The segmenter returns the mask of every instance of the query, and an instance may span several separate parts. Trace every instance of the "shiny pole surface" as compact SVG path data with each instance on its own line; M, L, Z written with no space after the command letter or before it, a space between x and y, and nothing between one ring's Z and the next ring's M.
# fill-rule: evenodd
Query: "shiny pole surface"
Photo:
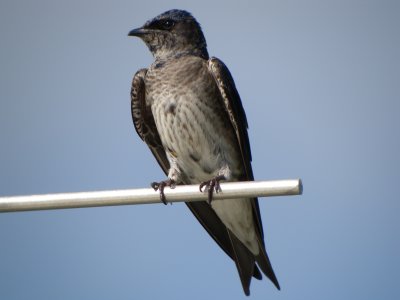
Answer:
M0 212L10 212L40 210L93 207L142 204L161 203L159 193L151 188L137 189L85 192L51 194L20 196L0 197ZM243 197L264 197L277 196L298 195L302 194L302 183L300 179L293 180L256 181L240 182L226 182L220 184L221 192L214 193L213 200L242 198ZM207 192L199 192L199 185L181 185L172 189L168 187L164 190L167 202L182 202L203 201L207 200Z

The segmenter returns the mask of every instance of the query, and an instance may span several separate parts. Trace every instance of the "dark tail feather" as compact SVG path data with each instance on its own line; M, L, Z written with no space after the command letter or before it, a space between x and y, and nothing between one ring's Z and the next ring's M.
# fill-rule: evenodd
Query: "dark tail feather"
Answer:
M257 279L257 280L261 280L262 279L262 275L260 271L256 265L254 265L254 270L253 277Z
M232 245L234 258L239 274L245 295L250 296L250 290L249 290L251 278L253 275L257 278L261 276L260 272L256 273L254 269L255 265L255 261L254 256L235 236L228 228L228 232Z
M280 290L280 286L272 268L272 266L269 259L264 246L260 241L260 239L258 239L259 246L260 250L260 253L255 257L255 261L256 259L258 265L266 276L272 281L278 290Z

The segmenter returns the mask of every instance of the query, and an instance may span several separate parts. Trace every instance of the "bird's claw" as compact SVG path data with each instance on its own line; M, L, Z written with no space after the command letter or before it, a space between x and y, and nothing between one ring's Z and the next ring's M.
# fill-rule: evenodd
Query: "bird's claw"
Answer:
M153 182L152 181L151 186L155 191L159 190L160 196L160 200L166 205L167 205L167 201L164 193L164 189L167 185L168 186L173 189L176 186L174 180L170 179L167 179L167 180L159 182Z
M200 192L203 192L202 188L203 189L205 186L205 190L203 190L208 192L208 203L211 204L213 196L214 190L217 194L220 190L221 191L220 185L220 181L225 179L226 178L222 175L220 175L215 177L210 180L202 182L199 187Z

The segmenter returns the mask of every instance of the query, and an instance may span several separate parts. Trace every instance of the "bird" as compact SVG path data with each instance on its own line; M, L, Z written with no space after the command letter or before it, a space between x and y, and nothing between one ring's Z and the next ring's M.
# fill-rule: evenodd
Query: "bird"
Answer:
M148 47L154 58L154 62L147 68L140 69L133 77L131 89L131 110L134 126L139 137L146 143L162 169L167 176L166 180L151 183L152 188L159 190L161 202L167 203L164 193L166 187L174 188L178 184L199 184L199 189L208 193L208 201L186 202L187 206L209 234L228 256L235 262L245 295L250 295L251 278L262 279L261 270L279 290L280 286L274 272L265 248L263 228L257 198L220 200L212 201L213 193L220 191L220 181L250 181L254 179L251 163L251 153L248 134L248 123L241 100L230 71L219 58L209 57L206 41L200 25L190 12L173 8L149 20L141 27L131 30L127 35L140 38Z

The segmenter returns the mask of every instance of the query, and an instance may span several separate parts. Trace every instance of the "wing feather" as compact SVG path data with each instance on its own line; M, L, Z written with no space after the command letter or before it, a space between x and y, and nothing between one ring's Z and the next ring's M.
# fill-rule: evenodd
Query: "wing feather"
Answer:
M245 173L240 180L254 180L251 164L252 159L248 135L247 131L248 127L247 119L242 104L241 100L236 88L233 78L228 69L223 62L216 58L212 57L208 61L209 72L212 74L220 92L223 106L231 122L233 128L236 134L238 144L241 152L242 162L245 167ZM251 268L254 264L254 259L256 260L262 270L275 285L279 289L279 284L274 273L265 249L264 238L261 217L257 198L250 199L252 205L254 218L258 235L258 242L260 246L260 255L253 257L244 250L242 245L237 245L241 242L236 239L232 239L232 234L230 234L236 262L245 292L250 282L250 278Z
M151 109L146 103L145 94L145 84L144 80L147 70L148 69L141 69L133 76L131 91L131 109L132 117L135 129L140 138L146 143L164 172L168 172L170 166L158 132L156 127L154 118L152 114Z
M230 119L236 134L237 139L241 152L242 160L246 173L242 180L254 180L251 164L252 159L248 134L247 132L248 126L247 120L240 97L238 93L233 79L228 69L223 62L213 56L208 62L210 72L214 78L220 92L224 108ZM252 200L254 212L255 211L257 222L257 226L262 239L263 239L263 232L261 219L257 197Z

